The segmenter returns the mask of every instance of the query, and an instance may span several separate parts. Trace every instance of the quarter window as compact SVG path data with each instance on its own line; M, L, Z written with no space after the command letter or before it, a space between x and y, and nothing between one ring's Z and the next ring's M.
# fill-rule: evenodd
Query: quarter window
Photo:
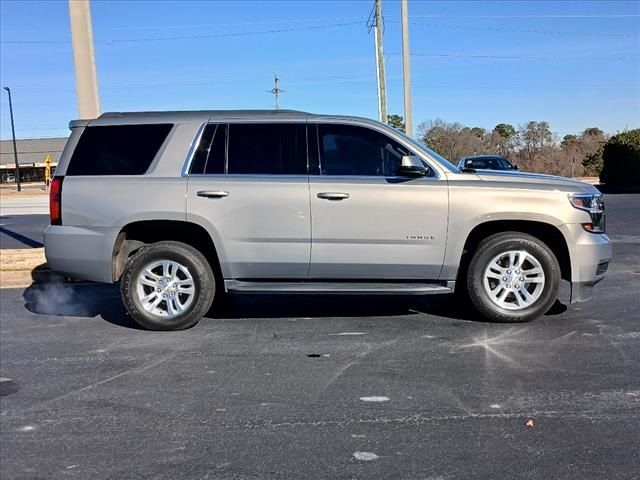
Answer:
M408 150L386 135L365 127L348 125L318 124L318 144L321 174L325 175L384 176L395 176L401 164L402 156L410 154Z
M67 171L67 175L140 175L145 173L171 130L173 124L139 124L135 125L97 126L85 128L71 158Z

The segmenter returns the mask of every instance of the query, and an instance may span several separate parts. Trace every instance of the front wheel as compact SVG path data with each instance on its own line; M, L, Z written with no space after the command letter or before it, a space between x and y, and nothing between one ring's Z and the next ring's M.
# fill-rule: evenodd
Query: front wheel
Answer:
M526 322L542 315L548 311L555 301L560 281L560 269L556 257L545 243L533 236L517 232L506 232L490 236L479 244L471 260L467 274L467 284L470 300L479 312L490 320L500 322Z
M143 327L152 330L178 330L188 328L196 324L207 312L211 306L215 295L215 278L210 266L205 257L198 251L192 247L183 243L170 241L162 241L143 248L134 254L127 262L121 280L121 295L125 306L130 316Z

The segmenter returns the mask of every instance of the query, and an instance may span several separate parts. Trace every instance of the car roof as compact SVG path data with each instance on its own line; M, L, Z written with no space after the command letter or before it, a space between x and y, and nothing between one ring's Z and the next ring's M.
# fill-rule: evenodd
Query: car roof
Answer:
M232 116L236 117L277 116L295 116L306 117L310 115L309 113L295 110L201 110L199 111L153 111L131 112L107 112L100 115L99 119L128 117L143 118L152 118L156 119L161 118L178 118L198 116Z
M89 120L75 120L70 123L70 127L90 125L94 126L143 123L172 123L195 122L239 120L274 121L324 121L329 120L336 121L351 120L360 123L380 123L374 120L360 117L344 115L336 115L314 114L308 112L293 110L202 110L198 111L158 111L136 112L107 112L100 115L97 119Z

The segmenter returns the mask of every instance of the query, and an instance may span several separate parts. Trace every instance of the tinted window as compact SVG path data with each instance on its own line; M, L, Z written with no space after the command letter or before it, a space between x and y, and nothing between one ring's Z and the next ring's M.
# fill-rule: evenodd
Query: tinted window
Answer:
M402 156L409 155L409 151L392 139L383 134L367 128L358 126L319 124L318 129L318 144L320 156L321 174L326 175L395 176L401 164Z
M84 131L72 156L67 171L67 175L139 175L146 172L172 127L172 124L140 124L138 125L104 126L88 127Z
M306 140L306 127L302 124L230 124L228 136L228 174L281 174L290 175L295 174L306 175L307 171Z
M208 124L204 129L198 147L194 153L190 173L197 174L224 174L225 160L226 136L227 126L224 124Z

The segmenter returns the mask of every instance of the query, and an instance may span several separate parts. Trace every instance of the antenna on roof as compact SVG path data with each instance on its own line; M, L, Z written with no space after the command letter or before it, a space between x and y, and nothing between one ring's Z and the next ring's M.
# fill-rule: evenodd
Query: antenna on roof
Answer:
M271 93L275 96L275 110L279 110L279 96L280 94L285 92L286 91L280 88L279 87L279 79L275 73L274 74L274 88L271 89L266 92Z

